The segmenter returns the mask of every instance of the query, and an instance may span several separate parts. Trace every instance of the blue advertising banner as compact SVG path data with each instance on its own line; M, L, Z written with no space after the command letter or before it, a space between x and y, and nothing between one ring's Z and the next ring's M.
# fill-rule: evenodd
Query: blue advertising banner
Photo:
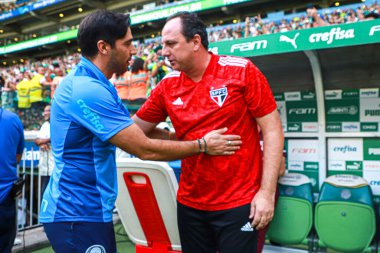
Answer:
M22 15L31 11L37 10L48 6L56 4L60 2L64 2L66 0L44 0L36 2L35 3L24 6L7 12L2 13L0 16L0 21L2 21L16 17Z
M24 159L25 161L25 166L26 168L30 168L33 161L33 166L35 169L38 165L40 156L39 149L40 148L36 145L35 145L34 141L25 141L25 147L22 158L20 162L20 166L21 168L24 164Z

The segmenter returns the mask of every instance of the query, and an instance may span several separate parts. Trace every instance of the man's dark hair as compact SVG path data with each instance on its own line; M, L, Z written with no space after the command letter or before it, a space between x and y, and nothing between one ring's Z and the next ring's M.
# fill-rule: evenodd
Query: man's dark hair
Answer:
M97 43L99 40L103 40L111 45L113 48L116 40L124 37L127 32L130 25L130 19L129 14L116 13L105 10L97 10L84 18L81 22L79 28L77 37L79 45L81 49L82 55L89 58L92 58L97 55L98 52Z
M175 18L180 18L182 23L182 33L186 39L187 43L189 41L197 34L201 37L201 41L206 50L208 50L208 45L209 43L205 24L203 22L198 16L196 13L186 12L179 12L172 15L167 18L166 23L171 20Z

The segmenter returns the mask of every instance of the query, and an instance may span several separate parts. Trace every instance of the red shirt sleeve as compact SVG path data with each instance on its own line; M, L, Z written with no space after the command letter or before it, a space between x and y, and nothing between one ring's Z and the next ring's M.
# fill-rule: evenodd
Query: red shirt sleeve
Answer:
M157 85L155 89L153 89L150 96L147 100L137 112L136 115L141 119L148 122L154 123L158 123L166 120L168 114L166 110L165 104L164 91L163 93L164 86L164 82L163 84L162 82Z
M246 74L245 79L247 80L246 85L244 91L244 97L248 105L250 112L253 117L261 117L266 115L274 111L277 107L275 100L269 85L266 78L262 73L253 63L249 62L247 66L245 74Z

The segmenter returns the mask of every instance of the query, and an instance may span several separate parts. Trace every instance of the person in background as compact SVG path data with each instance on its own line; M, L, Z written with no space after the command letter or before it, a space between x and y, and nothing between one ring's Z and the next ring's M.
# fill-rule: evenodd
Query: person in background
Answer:
M136 49L132 43L133 38L130 27L130 19L128 14L116 13L104 10L98 10L90 14L81 21L78 31L78 42L83 56L76 68L65 77L56 90L51 108L51 142L55 166L41 203L40 221L55 252L117 252L112 218L114 206L117 195L117 176L115 156L115 146L144 160L175 160L190 156L197 157L204 153L221 156L234 154L241 146L240 135L222 135L228 130L225 128L206 132L200 137L184 141L167 141L148 138L130 117L129 113L122 103L113 84L109 80L113 74L121 75L127 70L131 57L136 54ZM162 130L156 129L156 135L163 134ZM226 146L229 141L232 145Z
M156 83L159 83L170 71L170 69L166 65L164 57L162 55L162 47L163 46L159 45L154 50L156 57L155 56L156 61L154 65L153 66L152 71L151 73L152 77L156 78Z
M55 91L59 85L62 81L65 75L65 73L61 67L60 67L58 63L54 63L54 71L55 75L51 83L51 95L50 93L51 99L53 99Z
M16 220L16 204L15 197L11 191L14 186L14 182L17 181L18 177L17 165L21 159L24 147L24 131L23 126L17 115L5 109L0 107L0 151L1 155L0 164L0 238L0 252L5 253L10 253L15 239L17 227Z
M308 18L312 28L313 27L325 26L329 25L329 23L321 17L323 16L319 14L318 11L315 6L309 5L306 11L307 15Z
M283 132L275 100L265 77L250 60L242 58L215 55L208 51L208 39L206 27L195 13L179 12L168 18L162 32L162 55L168 59L174 71L166 75L152 92L150 96L133 118L143 131L150 136L158 123L165 120L169 115L176 132L176 138L188 140L201 138L206 132L213 128L228 127L228 133L240 135L242 139L242 147L232 156L210 156L206 154L184 158L181 165L182 169L177 196L178 225L183 253L212 253L219 252L228 253L237 252L252 253L257 252L257 231L266 227L273 217L276 187L278 179L283 147ZM260 148L257 123L261 128L265 145L263 155ZM235 145L235 141L226 141L225 146ZM173 136L168 134L161 137L168 138Z
M111 81L114 85L117 91L117 93L121 100L124 105L124 106L128 106L129 91L128 80L131 74L129 70L124 73L120 75L113 74L112 78L111 76Z
M43 116L45 121L42 125L39 131L35 140L35 145L39 146L40 152L40 157L38 166L39 170L39 175L41 175L41 192L43 193L46 187L54 167L54 160L53 155L51 151L50 132L50 104L44 107Z
M128 81L129 90L129 94L128 99L129 99L129 103L133 103L142 104L146 101L146 95L149 84L149 78L148 74L146 70L144 70L144 60L138 57L135 57L131 69L131 73L130 78Z

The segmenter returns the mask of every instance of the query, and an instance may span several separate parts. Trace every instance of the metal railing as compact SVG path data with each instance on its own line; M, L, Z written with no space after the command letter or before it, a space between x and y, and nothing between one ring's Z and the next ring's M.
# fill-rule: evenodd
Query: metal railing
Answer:
M38 166L36 166L33 158L38 152L37 159L40 153L32 147L30 150L24 149L23 156L18 169L19 173L25 175L26 181L23 188L21 196L17 200L18 229L19 231L33 227L40 226L42 225L39 222L40 207L42 195L42 183L41 176L38 170ZM32 155L32 157L28 157L27 154L29 151Z

